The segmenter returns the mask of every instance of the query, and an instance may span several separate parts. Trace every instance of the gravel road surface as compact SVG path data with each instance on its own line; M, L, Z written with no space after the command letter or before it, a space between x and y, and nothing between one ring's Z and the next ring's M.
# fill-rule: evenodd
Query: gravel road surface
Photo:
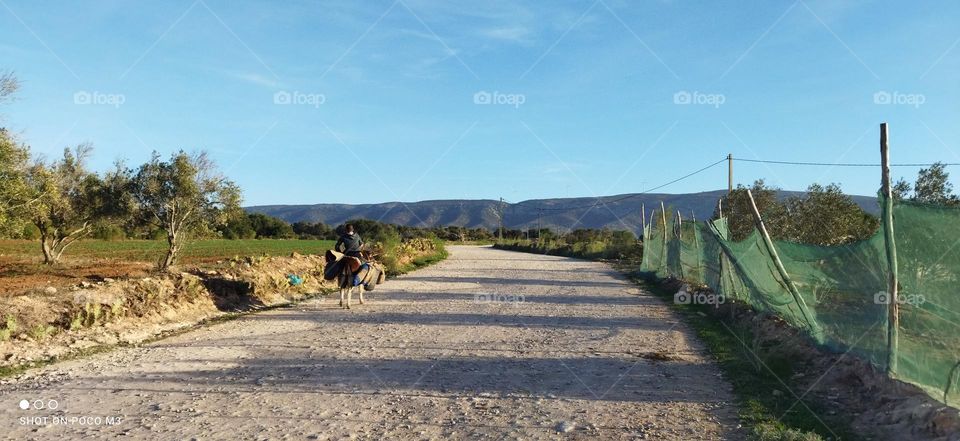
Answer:
M250 315L134 348L125 348L44 368L0 386L0 436L12 439L104 439L117 437L156 440L223 439L399 439L430 440L469 439L742 439L731 390L703 346L661 300L643 292L606 265L594 262L473 247L452 246L450 259L383 284L350 311L339 309L335 296Z

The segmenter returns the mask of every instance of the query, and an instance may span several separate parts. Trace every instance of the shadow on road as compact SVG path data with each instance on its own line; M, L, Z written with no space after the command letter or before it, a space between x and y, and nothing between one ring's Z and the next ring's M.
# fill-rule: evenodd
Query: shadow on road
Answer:
M343 359L306 357L277 350L260 350L255 358L241 360L241 365L234 368L172 372L166 371L142 372L130 377L104 377L101 381L125 387L110 386L112 391L229 393L236 392L252 392L302 394L400 394L438 396L491 394L497 396L512 394L531 397L578 399L602 401L713 402L712 387L699 390L684 385L684 378L692 378L704 371L696 365L678 361L660 362L637 357L633 360L612 358L510 358L496 357L480 358L398 359L372 358ZM88 387L65 386L73 390L96 390L98 386ZM161 381L174 387L163 388L155 385ZM203 361L226 362L236 361L207 359ZM697 380L690 384L704 384Z

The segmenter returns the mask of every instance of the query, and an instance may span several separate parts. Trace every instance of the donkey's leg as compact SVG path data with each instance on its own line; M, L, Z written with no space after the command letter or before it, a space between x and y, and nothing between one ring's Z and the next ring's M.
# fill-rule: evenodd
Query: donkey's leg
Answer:
M353 287L352 286L348 288L347 289L347 296L346 309L350 309L351 307Z
M344 302L345 292L344 293L345 287L344 289L342 285L341 286L339 290L340 296L340 301L339 306L342 307L344 306Z
M363 285L362 285L358 287L359 297L359 302L360 304L364 304L364 292L365 290Z

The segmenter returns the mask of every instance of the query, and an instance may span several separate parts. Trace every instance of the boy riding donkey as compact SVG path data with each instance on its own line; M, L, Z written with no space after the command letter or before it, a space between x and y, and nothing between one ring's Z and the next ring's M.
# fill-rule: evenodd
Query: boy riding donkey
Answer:
M340 292L340 306L350 310L353 288L360 288L360 304L364 304L363 292L373 290L377 284L382 283L385 278L385 273L381 264L369 261L363 250L364 243L352 224L347 224L335 245L334 250L327 251L326 256L327 262L324 273L327 280L337 279ZM344 305L344 297L346 297L346 302Z
M355 227L351 224L346 224L344 233L339 236L339 238L333 249L346 255L358 258L363 259L362 252L362 247L364 243L360 235L355 232Z

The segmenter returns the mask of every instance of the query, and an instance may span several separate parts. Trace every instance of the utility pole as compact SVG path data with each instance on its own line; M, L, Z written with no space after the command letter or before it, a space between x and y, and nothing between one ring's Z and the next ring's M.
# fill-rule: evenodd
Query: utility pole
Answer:
M542 208L538 207L537 231L537 241L538 243L542 243L541 238L541 226Z
M504 211L503 207L504 201L502 197L499 198L498 213L498 219L499 223L498 234L498 241L502 243L503 237L503 221Z
M727 157L728 165L728 194L733 192L733 158L732 153L729 153Z

